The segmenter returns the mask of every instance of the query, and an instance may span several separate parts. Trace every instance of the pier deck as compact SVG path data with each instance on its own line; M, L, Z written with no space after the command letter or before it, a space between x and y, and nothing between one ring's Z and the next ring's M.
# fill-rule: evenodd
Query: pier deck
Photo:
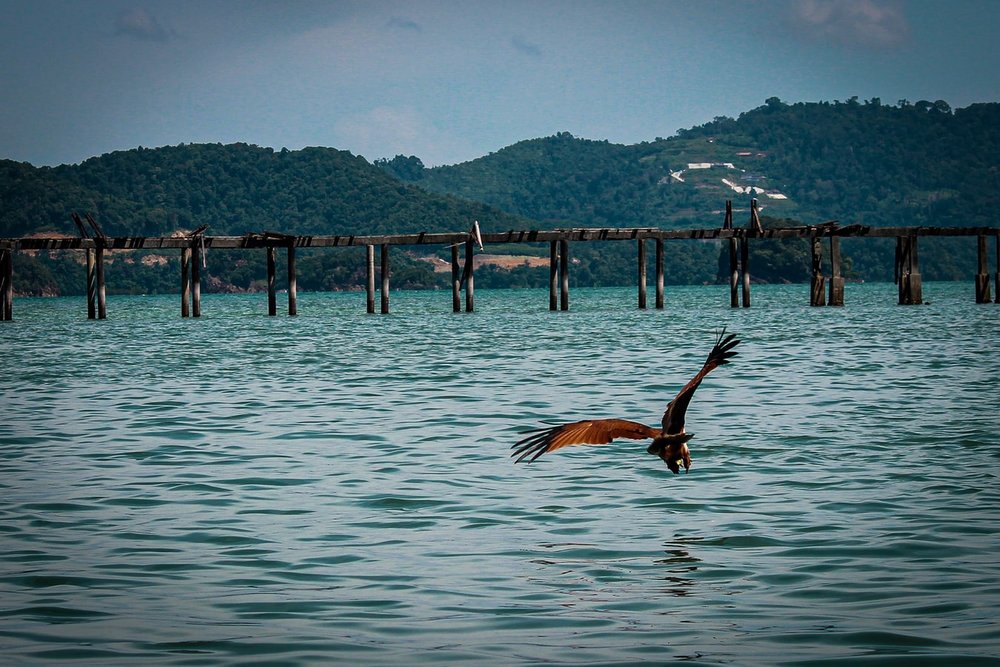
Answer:
M297 314L295 267L296 248L330 248L363 246L367 248L367 312L375 312L375 247L380 248L380 312L389 313L390 253L391 246L451 245L453 310L461 311L461 290L465 286L465 310L474 310L474 245L479 244L550 243L550 310L569 309L569 246L570 242L607 241L635 241L637 246L638 307L646 308L646 242L656 244L656 308L663 308L663 241L706 240L728 241L730 252L730 302L733 307L750 306L749 244L756 239L811 239L813 264L810 305L844 305L844 280L841 274L839 240L843 238L896 238L895 272L900 304L923 304L917 247L921 237L975 236L978 240L975 298L978 303L990 302L990 277L987 247L988 238L994 238L998 268L1000 264L1000 227L874 227L854 224L841 226L834 222L812 226L762 229L755 205L747 228L733 227L731 206L728 201L725 223L721 228L668 230L655 228L563 228L544 230L515 230L480 233L477 225L468 232L429 232L383 235L293 235L270 231L249 233L241 236L206 235L203 228L183 236L105 236L91 216L86 216L96 234L92 236L78 215L73 216L81 235L77 237L36 237L0 238L0 320L12 320L14 254L19 251L84 250L87 254L88 318L106 318L104 255L106 250L178 250L181 254L182 317L201 315L201 288L198 268L203 253L210 249L266 249L267 258L269 315L276 315L275 252L282 247L287 252L289 315ZM829 300L821 261L823 240L830 242ZM1000 268L994 276L996 302L1000 304ZM458 248L464 246L464 263L460 266Z

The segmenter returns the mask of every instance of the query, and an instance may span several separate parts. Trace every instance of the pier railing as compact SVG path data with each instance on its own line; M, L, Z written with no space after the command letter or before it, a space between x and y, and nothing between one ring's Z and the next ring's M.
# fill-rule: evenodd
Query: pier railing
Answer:
M840 238L896 238L895 273L900 304L923 304L917 242L921 237L976 236L978 245L975 296L977 303L990 302L990 278L987 239L994 238L996 265L1000 267L1000 227L876 227L830 223L802 227L762 229L754 207L748 228L734 228L729 205L722 228L700 229L616 228L570 228L543 230L516 230L480 233L476 225L471 232L433 232L381 235L292 235L275 232L250 233L240 236L207 236L202 228L183 236L155 237L108 237L89 219L99 233L91 237L76 217L82 236L55 238L38 237L0 238L0 320L12 320L14 254L20 251L86 251L88 318L103 319L107 316L104 253L111 250L179 250L181 258L181 317L201 316L201 283L199 265L208 249L262 249L266 252L268 315L276 315L276 250L285 249L288 269L288 314L297 314L295 251L299 248L331 248L364 246L367 250L367 311L375 313L375 291L380 291L380 313L389 313L390 271L391 246L451 245L453 311L461 311L461 290L465 289L465 311L474 311L474 252L476 244L550 243L549 309L569 310L569 243L596 241L634 241L637 247L638 308L647 308L646 243L655 243L655 308L664 308L664 241L715 240L729 243L731 307L749 307L751 303L749 245L755 239L811 239L812 259L811 306L844 305L844 279L841 273ZM828 290L822 270L822 241L829 241L831 271ZM1000 304L1000 268L993 278L996 302ZM379 249L380 288L376 290L375 248ZM459 248L464 247L464 261L460 263Z

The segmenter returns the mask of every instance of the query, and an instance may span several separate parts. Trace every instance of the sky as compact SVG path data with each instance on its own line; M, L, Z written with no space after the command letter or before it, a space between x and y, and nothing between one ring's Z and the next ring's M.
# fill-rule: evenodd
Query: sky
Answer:
M954 108L1000 100L1000 0L411 0L0 0L0 157L40 165L75 163L116 150L202 142L243 142L276 148L333 147L374 159L416 154L428 167L469 161L526 139L568 132L578 137L628 144L668 137L719 116L736 117L775 96L787 103L879 98L884 104L944 100Z

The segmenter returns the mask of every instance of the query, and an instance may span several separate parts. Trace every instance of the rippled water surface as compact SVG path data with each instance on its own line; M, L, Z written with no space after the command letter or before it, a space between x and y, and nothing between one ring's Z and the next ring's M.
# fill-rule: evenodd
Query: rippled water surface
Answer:
M755 287L753 309L730 311L725 287L669 289L666 311L637 311L634 290L574 290L570 313L548 313L545 291L478 291L476 314L450 314L450 293L393 293L393 315L364 315L363 294L300 294L298 318L267 318L264 297L206 295L202 320L180 320L177 297L110 297L108 321L88 323L81 299L18 299L14 321L0 325L0 663L157 664L664 664L995 664L1000 652L1000 354L1000 305L974 305L972 284L928 284L926 306L897 307L893 285L848 285L845 309L808 308L807 287ZM721 325L742 335L741 355L706 379L687 414L694 460L690 474L674 476L637 441L562 450L528 465L512 465L508 449L522 432L546 421L618 415L657 424L667 401L698 368Z

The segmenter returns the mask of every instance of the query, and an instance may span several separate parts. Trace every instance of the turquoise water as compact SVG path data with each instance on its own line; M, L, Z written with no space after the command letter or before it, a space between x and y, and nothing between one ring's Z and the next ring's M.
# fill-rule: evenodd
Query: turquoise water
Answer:
M1000 354L1000 306L974 304L971 283L924 285L927 306L897 307L892 284L849 285L843 309L809 308L807 286L754 286L754 308L731 311L725 286L668 289L666 311L637 311L634 290L573 290L570 313L548 313L546 291L478 291L476 313L452 315L450 293L392 293L392 316L365 315L363 294L300 294L298 318L267 318L264 296L205 295L202 320L180 320L178 297L110 297L108 321L87 322L82 299L17 299L12 322L0 325L2 421L0 425L0 664L345 664L831 664L916 665L995 664L1000 652ZM507 454L522 432L549 420L620 416L657 424L667 401L698 368L722 325L742 335L741 355L706 379L687 414L694 462L690 474L675 476L639 442L572 448L515 467Z

